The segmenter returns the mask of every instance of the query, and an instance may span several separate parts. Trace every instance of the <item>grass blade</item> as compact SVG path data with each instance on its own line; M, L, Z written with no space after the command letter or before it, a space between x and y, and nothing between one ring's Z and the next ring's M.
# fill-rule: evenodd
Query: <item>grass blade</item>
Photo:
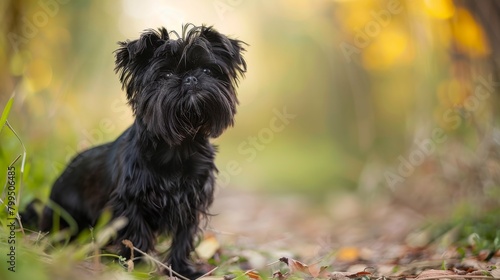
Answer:
M13 94L8 101L2 113L0 120L0 134L5 125L9 114L14 100L14 94Z

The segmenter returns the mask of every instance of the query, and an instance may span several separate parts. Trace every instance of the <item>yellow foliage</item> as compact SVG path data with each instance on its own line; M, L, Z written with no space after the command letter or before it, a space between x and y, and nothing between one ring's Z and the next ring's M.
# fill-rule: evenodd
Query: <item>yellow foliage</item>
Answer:
M432 17L440 19L447 19L451 18L454 14L455 10L455 7L452 0L426 0L424 1L425 7L425 11Z
M380 33L379 37L374 40L371 45L367 47L363 54L363 65L368 69L386 69L394 66L403 61L403 57L407 50L409 43L408 35L399 29L392 28Z
M459 105L463 105L464 101L469 97L469 88L465 87L463 82L461 82L457 79L451 79L453 80L442 81L438 86L437 92L438 98L440 104L446 107L453 107Z
M484 33L480 25L473 17L468 11L462 8L458 8L456 15L452 23L453 35L457 43L459 48L473 57L481 57L490 54L490 49Z
M51 83L53 75L52 68L48 61L38 58L31 61L26 70L26 85L29 92L36 92L44 89L48 87Z
M347 32L354 32L363 28L368 21L373 20L371 13L369 12L376 10L377 6L378 6L376 1L348 1L339 6L337 10L335 15L339 20L339 21L344 27Z
M20 76L23 74L25 65L25 60L28 55L25 51L20 51L18 52L14 52L13 56L11 57L9 67L10 73L14 76Z

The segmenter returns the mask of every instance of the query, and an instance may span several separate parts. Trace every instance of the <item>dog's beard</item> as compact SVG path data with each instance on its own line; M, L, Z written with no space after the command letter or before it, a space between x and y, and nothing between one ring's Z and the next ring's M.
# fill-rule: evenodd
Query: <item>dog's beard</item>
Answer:
M222 81L211 78L194 87L184 87L177 79L167 80L157 83L153 83L145 88L140 96L136 109L136 115L148 133L156 139L162 140L171 146L178 145L198 134L208 137L217 137L229 126L233 125L233 117L236 110L237 100L231 85Z

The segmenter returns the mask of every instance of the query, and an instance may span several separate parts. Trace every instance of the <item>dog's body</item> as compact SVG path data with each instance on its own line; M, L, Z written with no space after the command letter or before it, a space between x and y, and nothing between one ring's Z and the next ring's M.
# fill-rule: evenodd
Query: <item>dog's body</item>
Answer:
M116 242L126 239L130 240L136 248L146 252L154 249L155 241L158 234L167 234L173 237L170 258L166 262L171 264L174 270L184 275L190 275L192 271L187 271L190 252L194 249L193 244L201 216L205 214L213 199L215 165L214 164L214 149L206 139L200 138L176 148L172 148L165 145L152 150L143 150L139 144L134 142L138 130L135 123L114 142L93 148L82 153L73 160L63 174L58 178L53 187L50 198L70 214L77 224L79 231L95 224L105 208L110 207L116 217L126 217L129 223L119 233ZM45 207L40 230L45 231L52 230L53 209ZM119 253L127 257L131 256L129 250L124 248ZM67 221L62 220L61 227L68 227Z
M115 141L83 152L74 159L55 183L49 199L68 213L77 224L79 232L90 226L94 226L105 209L111 209L114 218L125 217L129 223L119 231L114 243L119 245L124 238L130 240L134 246L145 252L154 250L157 235L166 234L172 237L172 243L166 262L171 265L173 270L189 277L199 276L190 266L189 256L194 247L194 239L199 229L200 221L207 213L213 199L216 168L214 163L215 149L209 142L209 138L219 136L228 126L232 125L237 103L235 88L238 77L246 71L246 65L241 55L243 50L241 41L230 39L209 27L202 26L183 31L183 37L173 41L165 29L147 31L138 40L120 43L121 47L116 54L116 68L136 118L134 124ZM40 227L42 231L51 231L53 226L54 207L45 207ZM63 229L70 224L62 218L59 223ZM121 254L129 257L129 250L122 250Z

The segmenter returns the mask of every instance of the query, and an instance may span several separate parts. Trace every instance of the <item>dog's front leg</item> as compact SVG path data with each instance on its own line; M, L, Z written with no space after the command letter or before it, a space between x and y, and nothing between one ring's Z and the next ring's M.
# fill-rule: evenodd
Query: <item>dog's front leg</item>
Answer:
M147 223L148 217L143 217L136 204L130 204L122 211L115 212L115 216L120 217L125 217L128 221L127 225L119 231L115 242L121 247L120 254L128 259L131 257L131 249L122 244L122 241L127 239L132 242L133 246L146 253L154 251L155 241L155 235L149 224ZM141 255L136 252L135 255Z
M198 231L198 221L196 220L191 223L185 224L181 227L178 227L175 233L174 232L172 243L167 261L167 263L171 265L172 269L182 275L191 279L195 279L199 277L204 274L201 272L197 272L194 268L190 260L190 254L194 249L194 240ZM164 273L168 274L168 270Z

